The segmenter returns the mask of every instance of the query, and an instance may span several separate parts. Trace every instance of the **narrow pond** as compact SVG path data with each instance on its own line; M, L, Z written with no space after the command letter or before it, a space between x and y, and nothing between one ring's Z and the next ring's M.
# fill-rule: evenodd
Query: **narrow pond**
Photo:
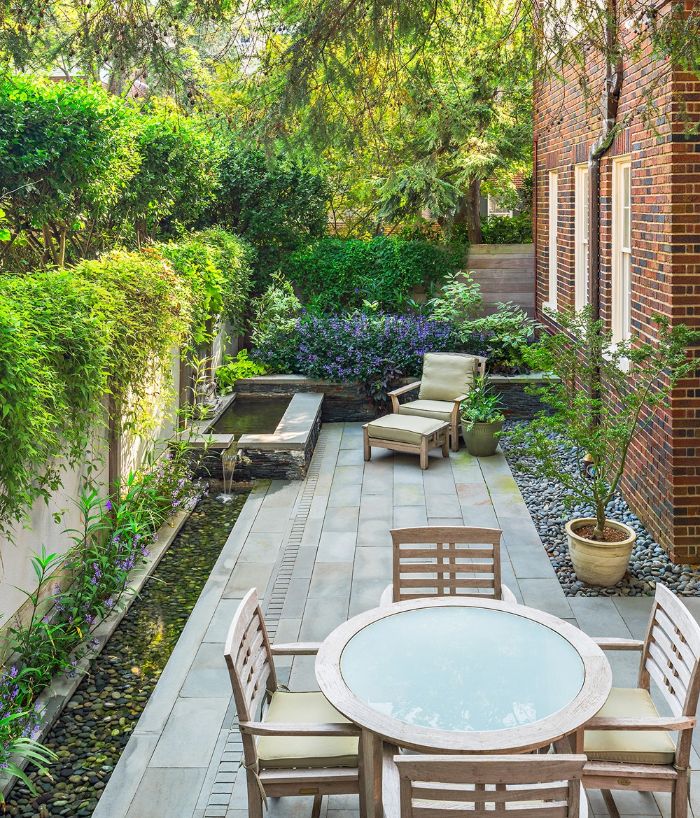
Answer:
M237 396L211 430L217 434L232 434L237 438L243 434L261 434L274 432L290 402L290 397L261 398L243 397Z
M17 784L10 793L6 807L7 814L24 818L57 818L61 816L89 818L155 686L246 499L247 492L205 498L200 501L124 618L108 642L44 742L59 755L51 770L54 781L32 775L39 793L34 797L23 784Z

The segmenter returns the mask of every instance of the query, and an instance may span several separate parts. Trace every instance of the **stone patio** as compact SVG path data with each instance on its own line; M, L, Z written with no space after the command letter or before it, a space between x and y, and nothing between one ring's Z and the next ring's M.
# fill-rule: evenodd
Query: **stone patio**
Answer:
M371 463L363 463L360 424L324 424L307 478L300 482L275 481L258 485L249 498L94 814L96 818L246 818L245 775L239 773L241 749L223 656L223 643L230 620L243 594L253 585L263 594L270 631L276 641L320 640L345 619L376 605L391 573L390 527L416 525L485 525L503 529L503 580L523 603L569 620L591 635L640 638L645 633L651 598L565 598L503 456L478 460L461 451L444 460L437 451L431 455L429 471L420 472L417 457L374 450ZM622 815L656 816L669 814L670 797L618 793L615 797ZM277 662L292 689L314 689L313 656ZM616 686L634 686L636 678L636 654L610 655ZM273 818L310 816L310 798L271 800L269 814ZM333 796L324 805L325 818L357 818L357 797ZM598 792L590 800L595 815L607 815ZM693 785L696 818L700 818L700 775ZM695 616L700 616L700 598L685 600ZM700 758L693 752L693 768L700 768Z

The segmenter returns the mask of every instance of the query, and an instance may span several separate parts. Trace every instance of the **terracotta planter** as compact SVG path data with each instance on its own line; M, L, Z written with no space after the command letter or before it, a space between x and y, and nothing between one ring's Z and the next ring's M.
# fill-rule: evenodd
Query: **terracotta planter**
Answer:
M569 551L577 577L582 581L592 585L610 587L620 581L626 573L630 557L636 538L636 532L624 523L606 519L606 525L616 529L625 535L625 539L616 543L594 541L580 536L576 532L580 527L596 523L595 518L576 518L566 523L565 528L567 534Z
M462 421L462 433L469 454L479 457L493 456L496 452L498 445L498 438L495 436L503 429L503 420L486 423L478 423L468 424Z

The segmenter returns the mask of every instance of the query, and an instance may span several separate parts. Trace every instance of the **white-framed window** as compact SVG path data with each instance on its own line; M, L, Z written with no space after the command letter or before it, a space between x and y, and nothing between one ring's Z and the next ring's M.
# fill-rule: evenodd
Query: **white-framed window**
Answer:
M612 189L612 329L613 342L617 342L629 339L631 332L631 158L627 156L614 159L613 164Z
M559 213L558 202L558 171L550 171L548 179L548 292L547 302L543 305L552 310L557 310L558 238L558 217Z
M575 170L575 307L577 311L582 309L588 302L589 278L588 274L589 256L589 173L587 164L577 164Z

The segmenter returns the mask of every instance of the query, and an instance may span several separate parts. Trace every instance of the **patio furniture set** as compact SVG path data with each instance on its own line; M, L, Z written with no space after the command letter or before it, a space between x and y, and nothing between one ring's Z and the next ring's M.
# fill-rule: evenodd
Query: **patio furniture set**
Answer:
M372 447L419 454L421 469L427 469L429 451L435 448L441 448L443 457L448 457L448 446L455 452L459 447L459 410L475 377L484 377L487 358L457 353L429 353L424 356L423 370L421 380L400 387L388 393L392 403L392 413L365 424L363 428L365 461L370 461ZM400 396L419 389L418 399L401 404L399 400Z
M361 818L442 818L446 816L518 816L522 818L574 818L588 815L585 789L601 789L611 816L618 816L611 789L671 792L673 818L687 817L691 742L700 687L700 628L682 602L663 586L658 585L645 640L594 639L557 617L517 603L500 578L500 530L460 527L393 529L393 580L375 607L341 624L321 643L271 644L255 589L251 589L237 609L224 650L242 734L250 818L261 818L266 797L313 795L313 818L319 818L322 795L358 793ZM319 692L291 692L279 684L274 665L275 656L314 655ZM641 655L637 688L613 688L612 670L603 650L639 650ZM671 714L660 715L649 692L653 680Z

